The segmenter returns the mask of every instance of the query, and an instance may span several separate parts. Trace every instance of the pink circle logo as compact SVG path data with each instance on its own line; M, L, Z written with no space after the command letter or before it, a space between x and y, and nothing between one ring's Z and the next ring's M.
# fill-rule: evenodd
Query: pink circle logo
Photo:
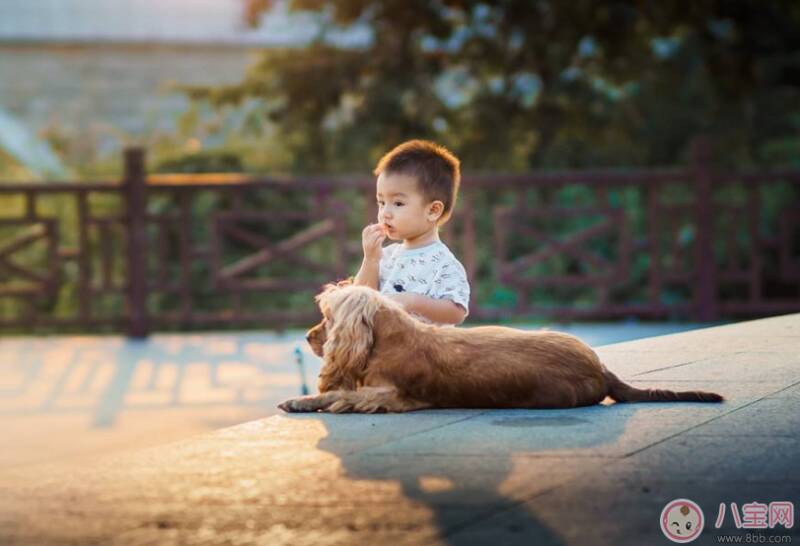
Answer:
M698 538L704 526L704 519L703 512L697 504L688 499L675 499L667 504L662 511L660 519L661 530L667 538L676 543L687 543L693 541Z

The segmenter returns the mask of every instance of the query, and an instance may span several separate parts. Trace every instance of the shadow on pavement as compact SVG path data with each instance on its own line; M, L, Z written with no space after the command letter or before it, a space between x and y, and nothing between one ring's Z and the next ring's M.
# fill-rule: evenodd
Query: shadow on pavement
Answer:
M557 475L560 465L571 467L568 473L579 467L583 450L615 441L636 409L630 407L598 406L565 410L430 410L405 414L353 415L292 415L288 418L320 420L328 432L316 447L338 457L348 480L394 481L401 484L404 497L428 508L443 543L455 546L492 542L504 537L498 544L519 543L554 545L564 544L556 531L537 520L536 516L528 511L523 501L558 486L560 482L549 477L551 467ZM443 417L440 422L421 430L414 430L413 420L435 418L440 411ZM503 529L490 528L480 522L502 511ZM391 435L382 442L378 438L393 430L410 432ZM364 437L364 431L376 431L376 438ZM523 472L515 465L521 460L526 461ZM366 506L356 506L357 510L370 509ZM544 484L536 483L539 474ZM465 413L469 417L457 419Z

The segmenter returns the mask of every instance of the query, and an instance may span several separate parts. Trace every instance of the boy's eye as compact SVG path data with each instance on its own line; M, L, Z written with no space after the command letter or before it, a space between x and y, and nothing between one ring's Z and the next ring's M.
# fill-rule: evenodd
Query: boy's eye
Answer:
M401 202L395 202L395 204L394 202L395 206L403 206L403 203Z

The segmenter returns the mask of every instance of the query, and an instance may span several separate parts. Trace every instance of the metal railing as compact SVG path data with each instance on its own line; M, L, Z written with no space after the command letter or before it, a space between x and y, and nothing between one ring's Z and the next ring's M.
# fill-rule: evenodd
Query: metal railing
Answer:
M163 328L267 326L308 325L318 317L312 296L324 283L353 274L360 261L360 228L375 217L374 180L368 177L336 177L274 178L238 175L147 175L143 149L125 150L123 179L119 182L0 184L0 328L7 330L71 329L124 331L135 338ZM722 317L766 315L800 310L800 170L725 171L712 167L702 142L698 140L690 166L672 169L574 171L557 173L466 174L453 218L441 234L464 264L473 287L470 317L478 319L548 317L552 318L673 317L712 320Z

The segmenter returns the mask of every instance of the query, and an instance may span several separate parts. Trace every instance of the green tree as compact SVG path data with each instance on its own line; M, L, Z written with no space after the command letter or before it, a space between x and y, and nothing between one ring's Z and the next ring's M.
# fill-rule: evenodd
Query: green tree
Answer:
M793 160L800 121L800 4L790 1L731 0L687 2L509 0L496 2L396 0L292 0L291 9L317 12L322 23L316 38L305 47L267 50L237 86L191 89L191 95L219 106L259 102L251 114L275 129L272 139L290 153L294 170L313 171L362 170L386 150L406 138L434 138L457 151L468 168L503 170L613 164L666 164L684 161L690 139L700 131L715 138L724 160L739 164ZM365 30L368 37L360 45L343 47L337 39L344 31ZM259 12L271 8L269 0L253 0L249 16L256 25Z

